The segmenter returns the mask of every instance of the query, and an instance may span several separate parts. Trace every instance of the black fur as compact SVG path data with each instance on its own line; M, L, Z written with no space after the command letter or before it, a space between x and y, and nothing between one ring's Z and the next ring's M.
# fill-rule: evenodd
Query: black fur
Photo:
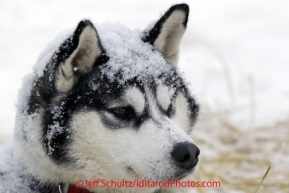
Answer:
M51 183L44 184L39 181L35 178L32 178L30 185L30 188L32 192L46 193L59 193L58 186L58 185L53 183L52 185L52 183L50 184Z
M59 93L56 88L55 84L57 72L60 64L71 55L78 45L79 38L84 28L89 25L95 29L90 21L86 20L80 22L72 36L63 43L48 64L44 72L44 76L36 80L29 102L28 114L36 112L40 108L45 109L43 120L44 129L43 130L43 136L44 148L49 156L58 164L63 165L67 163L73 164L74 160L68 155L67 147L72 141L70 126L70 121L73 115L82 110L108 111L107 106L107 101L119 98L125 89L132 86L137 86L145 94L143 84L149 85L151 91L155 92L156 84L153 77L147 77L146 82L137 81L137 76L127 81L122 86L116 81L122 78L121 72L115 75L117 78L112 83L105 75L101 74L101 70L109 59L99 40L99 46L102 51L102 55L96 59L92 71L86 74L78 76L78 80L69 93ZM190 94L181 76L172 67L170 71L157 78L162 79L164 84L176 90L175 97L178 92L183 93L184 96L187 97L190 108L189 112L191 117L191 123L194 124L198 110L198 106ZM156 38L164 21L169 17L171 13L177 9L184 11L187 15L183 25L186 26L189 10L187 4L181 4L171 7L148 34L149 35L143 41L152 43ZM136 129L145 121L151 117L147 105L143 115L134 117L133 124ZM102 122L112 129L119 129L123 126L119 125L115 126L103 117ZM61 132L54 131L54 127L57 123L62 130ZM168 116L168 112L161 109L159 110L163 111L164 116ZM61 96L61 101L55 101L55 98ZM97 90L93 90L93 85L98 85ZM125 126L129 121L121 120ZM50 139L48 136L53 130L53 134ZM173 105L171 105L170 109L174 112ZM175 101L173 97L172 103ZM51 76L53 77L51 81Z
M97 32L93 24L88 20L84 20L80 21L77 27L72 36L65 41L64 42L60 47L54 58L55 58L54 62L56 63L55 68L57 68L59 64L67 59L77 47L79 43L79 39L85 27L89 26L91 27ZM101 44L97 45L101 48L102 48ZM98 37L97 37L98 39L100 38Z
M136 81L136 78L126 81L125 85L120 85L117 80L112 82L100 73L99 69L95 67L94 71L86 75L75 85L73 90L63 98L59 104L46 110L44 124L46 129L43 132L47 153L50 145L54 150L50 156L59 164L63 164L69 162L72 164L73 161L66 150L66 146L71 142L71 133L69 129L70 127L70 120L74 114L81 110L88 110L86 111L94 110L98 112L105 111L110 111L107 107L107 103L120 97L126 89L133 86L137 86L145 95L143 85L147 84L147 82ZM193 124L197 115L198 106L190 95L181 77L176 72L172 72L171 76L164 75L158 78L162 79L167 86L175 88L176 91L181 93L188 98L188 101L190 108L191 123ZM120 120L120 125L114 125L103 117L102 120L105 125L112 129L121 129L122 127L130 125L132 121L136 131L147 119L151 118L147 104L145 108L145 112L140 116L136 116L131 120ZM51 129L55 123L58 123L61 128L63 128L63 132L59 133L55 132L52 139L49 144L47 137L47 133L51 131ZM149 79L149 84L150 90L154 91L157 85ZM93 90L92 84L98 84L99 86L97 90ZM56 106L59 111L52 111ZM166 112L163 112L164 116L168 116ZM53 116L57 113L57 117Z
M51 59L44 70L44 75L41 77L36 79L35 84L33 88L32 93L29 99L28 106L28 114L32 114L39 108L45 108L53 101L51 101L55 96L59 94L56 88L55 81L56 83L57 70L60 64L66 60L73 52L77 47L79 42L79 38L81 34L85 27L90 26L97 32L95 28L92 23L88 20L82 20L78 25L72 36L65 40ZM101 64L106 62L108 59L102 46L99 40L98 43L99 43L98 47L102 50L102 55L97 58L93 66L94 67Z
M175 113L175 99L178 93L182 93L187 99L190 109L191 124L193 125L198 113L198 106L193 98L180 74L168 63L168 71L157 77L153 75L144 80L139 80L137 74L133 78L126 80L123 84L119 84L119 80L123 78L121 72L115 74L115 80L109 79L102 71L107 65L106 64L109 60L105 50L102 46L97 32L92 23L88 20L82 20L78 25L71 37L64 41L47 64L41 77L36 77L28 101L28 107L26 112L23 112L24 116L36 113L42 115L41 119L42 123L42 136L43 148L45 152L57 165L72 168L76 160L69 155L68 148L74 138L70 123L71 123L73 116L81 111L96 111L102 114L101 112L113 112L108 107L109 102L119 98L127 88L136 87L144 94L144 97L148 102L144 86L148 87L156 99L156 88L160 82L165 85L174 89L175 92L171 100L171 104L168 109L163 109L159 106L160 111L164 117ZM56 82L60 66L73 52L78 47L81 34L87 25L91 27L95 30L98 40L98 46L103 53L95 60L92 69L85 73L75 72L77 80L70 91L64 92L57 91ZM148 104L146 102L144 112L140 115L135 113L133 107L129 107L130 116L122 118L121 117L117 125L103 115L101 118L102 123L111 129L121 129L127 126L131 126L137 131L144 122L149 119L157 123L161 122L153 118ZM26 170L28 168L21 168L21 173L17 176L25 186L30 188L30 193L55 193L59 191L56 183L51 184L35 177ZM189 9L186 4L180 4L171 7L149 32L145 32L145 36L142 37L142 40L153 45L158 36L165 21L175 10L180 10L184 12L186 16L183 22L185 28L188 20ZM170 178L182 177L190 171L182 172L180 169L177 174ZM0 182L10 173L0 171ZM27 131L23 128L23 137L26 141L25 135ZM155 81L156 79L161 81Z
M43 140L45 145L44 147L48 153L48 142L47 135L51 130L51 121L53 122L57 121L65 128L67 128L67 118L64 114L61 120L51 120L50 114L54 107L61 106L60 104L54 104L55 97L60 96L64 96L68 93L60 93L56 88L56 78L59 66L63 62L69 57L78 46L79 38L84 28L88 26L88 25L95 29L92 23L88 20L82 20L78 25L71 37L64 41L58 50L51 59L44 70L44 75L36 79L32 91L31 95L28 102L28 108L27 113L30 114L37 112L37 109L45 109L48 116L44 116L43 122L45 126L43 132ZM69 161L64 150L63 152L58 151L59 148L65 148L66 143L65 139L68 134L66 129L64 129L64 132L53 139L51 143L52 148L56 147L55 154L51 157L58 157L57 162ZM99 40L99 48L101 48L102 52L101 56L96 59L94 63L93 68L107 62L109 60L101 44ZM78 75L79 81L80 82L87 77L82 75ZM73 108L75 106L67 101L68 105L72 105ZM69 112L75 109L68 109ZM77 86L78 84L74 85Z

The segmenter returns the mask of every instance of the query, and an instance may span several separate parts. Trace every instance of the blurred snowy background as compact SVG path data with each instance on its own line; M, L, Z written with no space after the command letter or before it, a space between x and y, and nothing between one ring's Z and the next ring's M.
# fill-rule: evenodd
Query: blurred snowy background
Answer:
M183 40L180 55L179 66L191 84L192 91L202 106L200 119L192 135L201 148L202 162L197 179L221 181L221 188L208 189L205 188L194 190L198 192L254 192L257 188L268 167L271 166L271 170L260 187L259 192L288 192L289 184L289 54L289 0L242 0L237 1L225 0L190 0L185 2L190 5L190 16L187 30ZM71 1L43 0L39 1L27 0L0 0L0 7L0 144L8 143L13 133L15 110L15 104L23 76L30 72L39 54L52 39L61 31L68 28L74 28L80 19L89 18L95 23L108 22L120 22L133 29L137 28L144 29L151 21L156 19L173 4L183 2L176 0L140 0L136 1L128 0L119 1L115 0L98 1L88 0Z

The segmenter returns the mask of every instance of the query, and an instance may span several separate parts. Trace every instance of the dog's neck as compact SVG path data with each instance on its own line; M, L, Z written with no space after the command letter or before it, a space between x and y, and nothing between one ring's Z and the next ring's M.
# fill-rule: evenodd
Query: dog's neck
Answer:
M68 189L67 193L93 193L85 189L77 187L78 186L72 185L70 184L68 188Z
M77 186L71 184L67 185L64 185L63 181L62 183L61 181L58 185L58 189L59 193L93 193L87 190L88 189L81 188Z

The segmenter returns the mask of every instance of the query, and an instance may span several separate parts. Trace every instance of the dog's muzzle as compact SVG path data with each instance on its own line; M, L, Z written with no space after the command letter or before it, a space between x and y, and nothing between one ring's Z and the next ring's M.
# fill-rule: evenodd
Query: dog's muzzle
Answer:
M178 143L174 146L172 151L171 154L176 165L181 168L186 170L190 170L195 166L196 166L199 160L198 155L199 157L200 152L199 148L197 146L192 143L186 142L181 142L183 143Z

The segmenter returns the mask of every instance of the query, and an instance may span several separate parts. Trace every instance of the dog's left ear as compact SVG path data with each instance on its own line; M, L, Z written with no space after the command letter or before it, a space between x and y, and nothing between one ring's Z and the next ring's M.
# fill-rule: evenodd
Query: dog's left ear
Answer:
M178 4L171 7L155 24L152 29L144 33L142 40L151 44L166 58L171 62L174 67L176 67L178 59L179 47L181 40L185 31L188 19L189 11L189 6L186 4Z

